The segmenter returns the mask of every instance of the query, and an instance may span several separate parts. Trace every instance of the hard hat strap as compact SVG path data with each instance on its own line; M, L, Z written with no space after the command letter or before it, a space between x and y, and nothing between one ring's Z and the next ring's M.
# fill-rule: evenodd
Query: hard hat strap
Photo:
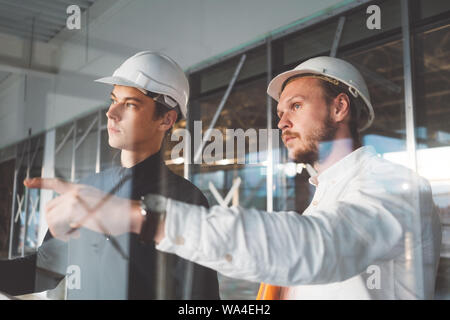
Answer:
M320 79L331 83L336 86L340 85L340 82L338 80L322 75L315 74L309 73L305 73L307 74L301 74L295 75L291 77L286 80L285 81L282 86L281 89L280 94L288 84L292 81L297 79L298 78L304 78L304 77Z
M350 86L349 85L348 90L356 99L358 97L358 93L356 89L354 87Z
M145 90L145 95L153 99L155 102L160 104L170 110L174 109L179 115L181 111L178 104L171 97L161 94L152 92Z

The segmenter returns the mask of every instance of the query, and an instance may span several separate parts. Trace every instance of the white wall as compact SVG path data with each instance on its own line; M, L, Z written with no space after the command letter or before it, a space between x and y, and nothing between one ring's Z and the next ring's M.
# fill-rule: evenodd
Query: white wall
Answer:
M29 126L36 132L54 127L72 118L104 105L108 98L109 87L91 81L97 77L112 74L113 70L127 57L141 50L153 50L163 52L172 57L185 69L214 56L218 55L263 36L276 29L342 2L337 0L278 0L134 0L100 0L91 8L91 21L89 25L89 44L86 48L87 29L84 23L81 30L75 31L66 30L46 47L41 45L35 51L34 61L37 65L48 66L49 60L60 72L52 79L35 77L27 81L27 101L33 101L24 104L21 100L24 82L23 78L18 78L10 88L0 91L0 147L25 137ZM62 44L58 38L68 38ZM0 47L0 59L5 55ZM17 49L9 52L24 52Z
M49 104L49 94L53 89L53 80L46 78L42 78L32 75L18 75L12 74L0 84L0 147L5 146L27 137L29 128L33 134L43 131L46 128L47 118L46 108Z
M0 87L0 140L7 143L12 141L16 136L22 136L22 131L24 131L23 123L25 106L24 95L24 77L18 76L11 76L3 81Z

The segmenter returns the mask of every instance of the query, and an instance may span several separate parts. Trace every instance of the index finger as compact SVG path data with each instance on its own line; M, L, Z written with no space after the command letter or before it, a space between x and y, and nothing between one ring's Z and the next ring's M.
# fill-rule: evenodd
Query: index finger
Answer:
M60 179L54 178L34 178L30 179L25 179L24 181L24 185L29 188L33 188L46 189L52 190L60 194L62 194L74 189L76 185L76 184L71 183Z

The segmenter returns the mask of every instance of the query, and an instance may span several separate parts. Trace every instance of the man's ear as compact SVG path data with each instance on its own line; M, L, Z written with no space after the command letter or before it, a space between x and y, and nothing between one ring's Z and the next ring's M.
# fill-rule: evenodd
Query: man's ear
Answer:
M347 94L344 93L340 93L335 99L333 116L336 122L349 121L350 119L351 112L350 107L350 100Z
M163 131L166 131L170 129L175 123L177 119L177 112L174 110L169 110L171 111L166 112L163 117L160 126Z

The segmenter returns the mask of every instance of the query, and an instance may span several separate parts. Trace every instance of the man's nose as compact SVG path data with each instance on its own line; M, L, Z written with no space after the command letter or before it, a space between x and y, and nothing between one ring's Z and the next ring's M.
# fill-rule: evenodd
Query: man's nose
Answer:
M280 119L278 123L278 128L283 131L286 129L291 128L292 126L292 124L288 118L287 113L284 113Z
M121 104L119 103L114 103L116 104L111 104L107 112L106 113L107 118L111 120L119 121L121 117Z

